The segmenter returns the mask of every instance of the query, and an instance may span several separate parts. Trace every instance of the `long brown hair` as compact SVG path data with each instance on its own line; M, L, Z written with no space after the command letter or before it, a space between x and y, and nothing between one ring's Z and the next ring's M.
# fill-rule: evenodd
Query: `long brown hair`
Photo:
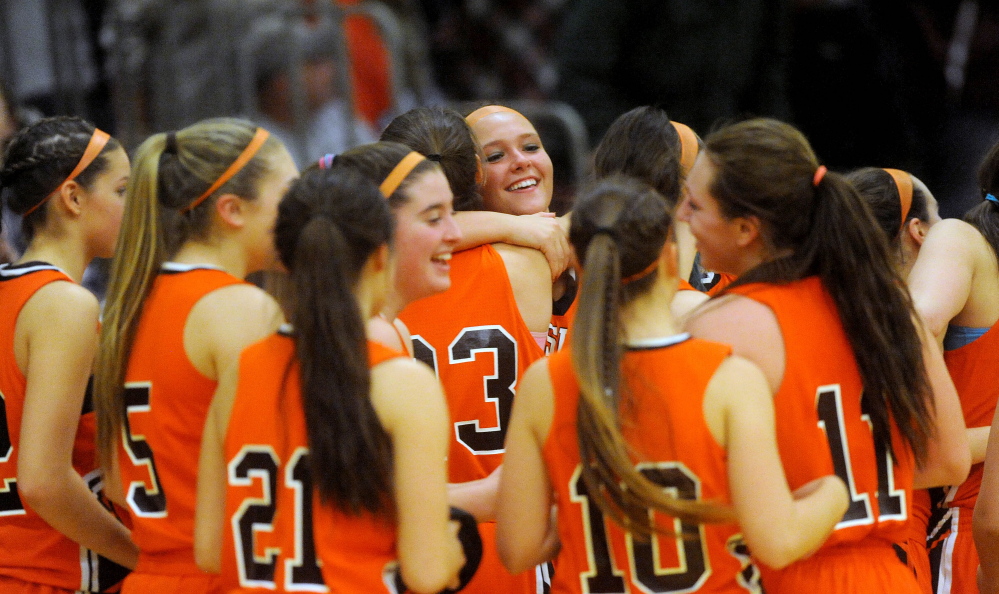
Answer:
M358 172L335 166L331 169L310 168L294 183L280 204L274 236L279 257L291 274L294 297L291 320L295 330L296 357L300 365L301 391L309 445L312 477L321 498L348 513L384 512L392 500L392 444L370 401L370 384L365 323L353 292L371 255L390 240L394 217L376 185Z
M846 175L846 179L851 183L868 206L892 247L898 246L902 230L908 220L915 219L926 221L929 216L926 197L923 191L917 185L913 185L911 205L905 221L901 220L902 214L899 190L893 178L884 168L867 167L853 171Z
M229 192L250 201L256 198L258 183L267 172L271 158L283 145L271 136L256 155L235 175L198 206L187 212L181 212L211 186L248 146L256 130L255 125L242 120L219 118L200 122L174 133L162 133L151 136L138 148L127 190L128 200L112 265L104 312L95 376L95 409L97 413L97 446L102 465L108 466L113 458L116 441L124 419L124 379L132 346L144 303L159 269L187 240L207 237L210 232L214 205L218 196Z
M614 174L621 174L636 178L650 185L665 197L671 208L675 207L679 199L683 175L680 164L682 147L679 135L665 111L658 107L642 106L631 110L621 115L613 122L594 152L594 176L598 179Z
M571 342L572 364L581 389L576 420L582 475L590 497L603 511L626 529L637 534L670 533L669 529L656 523L649 511L654 509L691 523L732 521L731 511L713 504L676 499L635 470L630 448L622 436L619 414L622 398L620 308L649 290L659 274L657 269L625 285L621 280L646 270L658 260L666 242L671 240L672 217L663 197L649 186L621 176L613 176L599 182L578 197L571 223L569 238L577 254L581 254L586 282L582 284Z
M716 171L710 190L726 218L757 216L764 241L776 256L743 274L731 287L753 282L786 283L816 275L834 300L863 381L865 408L871 419L875 438L889 445L894 456L890 429L893 421L920 464L925 460L932 429L932 404L912 302L893 263L886 238L856 190L844 177L833 172L817 177L818 161L805 137L792 126L772 119L753 119L722 128L707 137L705 151Z
M985 197L990 195L995 199L999 199L999 142L989 150L980 166L978 174L979 184L983 201L971 209L964 215L963 220L976 228L983 236L991 247L994 254L999 258L999 204Z

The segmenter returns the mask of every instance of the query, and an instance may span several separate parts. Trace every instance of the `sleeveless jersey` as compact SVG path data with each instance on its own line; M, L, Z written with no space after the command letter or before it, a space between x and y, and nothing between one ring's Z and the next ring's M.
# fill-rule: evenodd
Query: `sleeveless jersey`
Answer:
M762 568L767 592L799 592L820 584L819 575L852 575L846 568L852 563L864 570L865 558L892 575L865 575L861 579L886 580L896 592L919 591L911 572L898 559L890 543L905 541L914 472L914 457L893 425L892 444L899 461L892 461L886 444L875 442L862 400L862 385L859 370L834 302L817 276L782 285L750 284L730 290L768 306L775 315L785 342L785 373L774 399L778 447L790 489L794 490L821 476L835 473L845 482L852 497L847 512L818 552L779 571ZM873 590L865 590L862 584L837 582L841 591L876 591L878 585L869 583Z
M598 506L587 497L587 488L581 474L576 422L579 388L572 366L570 347L549 357L549 372L554 392L554 414L551 429L543 447L545 463L557 498L558 528L562 546L557 558L552 593L609 592L759 592L757 574L735 525L701 525L676 522L678 536L655 536L651 543L635 539L612 520L604 517ZM702 411L705 388L720 364L731 354L731 347L680 335L657 346L627 349L622 360L622 377L627 387L630 406L621 409L623 437L636 453L637 467L649 480L675 492L678 497L730 504L725 451L710 433Z
M41 262L30 262L19 265L0 265L0 396L0 576L72 590L101 591L108 589L123 578L127 570L84 548L54 529L20 499L17 489L17 460L21 435L21 424L26 392L26 379L15 362L14 345L16 322L23 307L38 290L53 281L74 282L57 267ZM102 477L96 460L94 438L96 425L89 385L73 445L72 465L96 495L103 489Z
M960 399L966 425L970 428L990 426L999 396L999 322L979 338L962 347L944 352L944 360L956 387ZM954 507L975 508L982 477L983 463L973 464L967 479L960 485L951 488L947 496L947 506Z
M125 374L125 396L126 414L118 450L121 481L134 523L132 535L141 552L135 573L207 576L196 566L193 555L193 527L200 445L205 420L217 383L202 375L187 358L183 337L187 317L197 302L211 292L243 281L219 269L166 263L154 281L152 289L144 304Z
M447 291L412 303L399 316L410 330L416 358L430 365L438 375L446 393L453 430L448 459L450 482L465 482L485 478L502 463L505 436L517 383L529 365L544 355L521 317L503 260L492 246L486 245L453 254L451 262L451 286ZM474 578L464 592L468 594L500 592L536 592L535 577L528 575L512 576L501 567L492 537L494 524L484 523L479 525L484 545L483 560Z
M395 562L395 528L390 524L383 528L357 527L357 518L344 518L315 498L308 458L308 439L301 399L299 367L295 358L295 345L285 326L282 331L247 348L241 355L238 388L226 435L224 453L227 464L227 487L221 575L222 585L230 592L328 592L323 574L332 587L332 579L351 586L344 591L377 591L360 585L380 583L382 568ZM359 543L379 542L378 571L360 571L363 550ZM402 354L368 341L370 367ZM359 531L348 533L348 542L331 544L330 532L348 529L348 525ZM340 565L345 558L349 569L364 580L347 582Z

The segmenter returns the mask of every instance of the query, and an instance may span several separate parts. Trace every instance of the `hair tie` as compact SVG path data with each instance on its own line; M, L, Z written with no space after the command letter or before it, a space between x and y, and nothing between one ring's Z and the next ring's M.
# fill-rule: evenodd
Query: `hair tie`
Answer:
M813 177L812 183L814 187L818 187L828 170L825 166L820 165L817 169Z
M443 157L439 154L435 153L431 153L431 154L426 155L426 159L435 162L440 163L442 158Z
M657 269L659 261L656 259L647 267L639 272L623 278L621 280L621 285L626 285L647 276Z
M331 168L333 162L337 154L329 153L326 154L318 160L318 165L319 169L327 169Z
M228 181L246 165L256 154L266 141L269 135L268 131L262 128L257 128L253 137L249 143L242 152L223 174L201 195L186 207L180 209L181 214L189 212L195 208Z
M892 178L894 182L900 198L902 228L904 226L910 211L913 197L913 182L910 174L901 170L889 168L883 168Z
M672 125L678 134L680 142L681 154L680 159L681 171L684 176L688 174L693 166L699 151L699 145L696 133L688 126L679 122L671 121Z
M166 153L170 153L175 155L179 153L179 148L178 146L176 133L174 131L166 132L165 146L164 151Z
M64 180L53 190L44 197L36 204L23 213L21 217L26 217L42 206L44 204L67 183L73 180L81 173L99 156L110 139L110 135L102 130L95 128L81 157L77 164L68 177Z
M396 165L381 184L379 188L384 198L388 199L397 189L415 167L426 159L423 155L415 151L411 151Z
M473 126L482 119L490 115L497 113L511 113L527 119L523 114L509 107L498 105L488 105L475 110L466 116L465 120L469 127Z
M991 193L987 193L985 196L985 200L998 204L999 204L999 199L995 198L997 197Z

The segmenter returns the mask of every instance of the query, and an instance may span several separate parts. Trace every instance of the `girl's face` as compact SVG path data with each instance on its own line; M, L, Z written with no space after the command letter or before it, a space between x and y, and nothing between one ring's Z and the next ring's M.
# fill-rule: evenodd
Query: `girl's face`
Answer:
M86 235L89 239L89 249L92 256L108 258L113 255L119 232L124 209L126 188L130 174L130 163L127 154L123 148L119 147L106 154L107 168L92 180L89 188L81 188L82 192L81 196L87 206L82 212L82 221Z
M719 203L709 191L714 180L715 167L703 153L697 159L685 182L682 201L677 210L677 219L687 223L696 240L696 247L701 256L701 264L705 269L716 272L722 272L739 275L743 271L740 262L741 250L737 242L738 221L727 218L722 214Z
M546 152L536 131L529 121L519 114L508 112L499 112L483 117L472 128L481 147L484 172L483 199L486 209L514 215L531 214L547 211L553 193L553 168L551 159Z
M447 179L439 168L420 173L404 190L408 200L394 211L396 226L394 232L394 286L404 304L447 290L450 286L450 257L462 235L453 218L453 197Z
M278 205L286 193L290 185L299 175L298 169L286 149L282 146L269 157L267 171L258 182L256 199L244 201L246 215L244 229L247 233L248 257L247 273L270 269L277 266L277 256L273 234L277 216Z

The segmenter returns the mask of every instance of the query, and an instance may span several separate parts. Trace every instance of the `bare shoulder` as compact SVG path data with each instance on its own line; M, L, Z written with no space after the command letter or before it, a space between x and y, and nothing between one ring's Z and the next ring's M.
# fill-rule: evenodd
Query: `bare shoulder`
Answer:
M532 332L546 332L551 317L552 295L551 271L547 259L540 250L505 244L492 244L503 260L518 307L524 322Z
M99 310L99 304L97 299L89 290L82 286L70 281L63 280L51 282L38 289L25 305L25 312L30 308L52 319L73 319L78 316L86 315L96 320Z
M767 378L772 391L776 391L783 377L784 365L784 342L778 321L774 313L768 306L749 298L738 295L726 295L703 304L688 317L684 328L695 337L731 345L734 354L744 357L759 367Z
M447 415L447 409L441 385L431 369L423 363L408 357L397 357L382 362L371 369L371 387L370 392L373 405L383 425L390 434L399 423L412 423Z
M504 261L512 280L515 273L519 270L527 269L532 272L541 270L544 274L544 278L550 279L550 271L547 260L543 253L537 249L503 243L494 243L492 246Z

